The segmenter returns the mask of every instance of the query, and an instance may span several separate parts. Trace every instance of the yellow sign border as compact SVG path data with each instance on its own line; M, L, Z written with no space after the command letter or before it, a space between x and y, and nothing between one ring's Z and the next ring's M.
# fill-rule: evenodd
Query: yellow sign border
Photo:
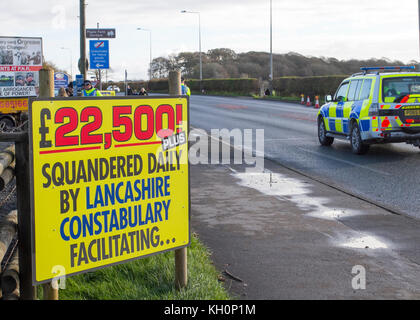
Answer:
M30 189L30 203L31 207L30 218L31 231L32 281L33 285L38 285L51 282L54 278L53 277L40 281L36 280L36 270L35 235L35 229L34 184L34 150L33 145L34 141L33 136L33 113L32 104L33 102L48 101L68 101L73 100L78 101L95 100L140 100L163 99L178 99L182 98L187 100L187 120L187 149L189 152L188 141L190 130L190 105L188 96L119 96L108 96L104 97L72 97L64 98L60 97L48 98L36 98L30 97L28 106L29 122L29 167ZM128 259L107 264L76 272L65 274L65 277L73 276L125 263L167 252L176 250L190 246L191 242L191 183L190 185L191 175L190 164L188 158L188 153L187 151L188 193L188 240L186 244L179 246Z

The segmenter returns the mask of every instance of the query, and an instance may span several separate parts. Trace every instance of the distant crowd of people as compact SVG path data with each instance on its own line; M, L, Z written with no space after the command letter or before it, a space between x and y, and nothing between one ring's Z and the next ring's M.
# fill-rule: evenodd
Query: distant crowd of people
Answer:
M135 89L134 91L128 84L127 89L127 95L138 95L147 96L148 94L144 87L141 88L139 92L138 93Z
M100 90L94 87L93 86L91 81L89 80L85 80L82 87L81 96L89 97L96 96L103 96L103 95ZM61 97L68 97L77 96L77 92L75 95L73 82L70 82L66 89L63 87L59 89L58 96ZM139 92L132 90L130 86L127 86L127 95L138 95L147 96L148 94L144 87L141 88Z
M83 84L83 88L81 92L81 95L85 97L102 96L102 93L98 89L93 87L91 81L87 80L85 80ZM69 97L76 96L78 95L74 93L74 89L73 82L70 82L66 89L63 87L59 89L58 96L61 97Z
M83 83L83 88L81 92L81 96L88 97L103 96L100 90L99 90L93 86L91 80L85 80ZM77 96L77 92L75 95L73 82L70 82L67 88L63 87L59 89L58 96L61 97L68 97ZM127 85L127 95L131 96L132 95L148 96L148 93L143 86L138 92L130 87L130 85ZM181 78L181 94L189 96L191 95L191 91L185 82L185 78Z

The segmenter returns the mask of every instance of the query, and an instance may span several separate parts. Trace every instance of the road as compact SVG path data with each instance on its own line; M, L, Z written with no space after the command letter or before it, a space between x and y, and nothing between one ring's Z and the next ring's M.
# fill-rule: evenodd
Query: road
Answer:
M190 122L192 127L204 129L209 132L213 129L264 129L265 159L263 173L250 173L246 164L235 164L232 152L228 163L219 165L205 164L191 166L191 206L193 230L210 250L216 267L225 278L225 287L236 297L243 299L420 299L420 252L418 244L420 240L420 216L417 209L420 202L417 196L419 186L413 183L418 175L417 166L420 162L420 149L404 144L374 146L366 156L352 155L348 141L335 141L332 147L321 147L317 141L316 109L294 104L247 99L200 96L191 96ZM361 289L354 284L357 267L365 271L366 287ZM191 136L197 135L203 140L209 137L205 132L193 131Z
M293 169L327 184L369 200L397 212L420 219L420 184L416 182L420 180L420 150L410 145L398 144L373 145L367 155L360 156L351 153L349 141L336 140L331 147L323 147L318 144L316 119L317 109L296 104L273 101L264 101L247 98L234 98L203 96L191 96L191 126L207 130L225 128L231 130L235 128L244 129L264 129L265 157L289 168Z

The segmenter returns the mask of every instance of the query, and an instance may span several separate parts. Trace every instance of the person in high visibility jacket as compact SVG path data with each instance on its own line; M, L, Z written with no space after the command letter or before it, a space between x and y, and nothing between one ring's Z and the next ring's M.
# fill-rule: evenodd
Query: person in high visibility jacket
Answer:
M397 96L401 94L401 92L394 88L394 86L389 87L385 85L384 88L385 97L386 96L390 97L393 96Z
M390 88L386 83L384 87L384 92L383 101L391 103L394 102L397 97L401 95L401 92L396 89L392 83Z
M181 81L181 94L184 95L190 96L191 94L190 88L185 84L185 80L182 76Z
M82 90L82 96L87 97L98 96L102 96L101 92L92 86L91 82L89 80L85 80L84 83L84 90Z

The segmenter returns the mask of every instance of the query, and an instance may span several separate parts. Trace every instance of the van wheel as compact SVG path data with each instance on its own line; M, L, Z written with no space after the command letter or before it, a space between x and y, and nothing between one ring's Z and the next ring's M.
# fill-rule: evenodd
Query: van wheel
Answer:
M364 144L361 138L359 127L357 123L355 123L357 122L353 123L350 135L350 140L351 144L352 152L359 155L366 154L368 151L370 146L366 144Z
M324 146L329 146L333 143L334 139L335 138L326 136L327 131L326 130L324 120L321 116L318 121L318 136L320 144Z

